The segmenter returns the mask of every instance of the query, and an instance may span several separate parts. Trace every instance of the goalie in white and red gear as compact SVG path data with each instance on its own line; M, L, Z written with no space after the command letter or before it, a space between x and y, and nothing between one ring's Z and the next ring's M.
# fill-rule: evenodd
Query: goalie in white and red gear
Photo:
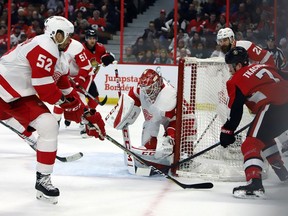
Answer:
M172 157L175 136L176 102L176 95L177 97L176 89L164 79L155 71L151 69L146 69L141 75L137 86L130 89L128 95L122 94L117 106L114 108L106 118L106 121L115 128L120 129L133 123L138 116L140 108L141 106L145 121L143 125L141 147L132 146L132 150L146 159L161 164L170 165ZM165 133L162 137L158 135L162 124Z

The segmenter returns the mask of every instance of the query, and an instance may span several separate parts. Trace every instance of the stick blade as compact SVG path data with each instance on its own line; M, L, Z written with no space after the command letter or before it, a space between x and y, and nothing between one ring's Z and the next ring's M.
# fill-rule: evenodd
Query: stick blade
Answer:
M210 189L214 187L213 183L209 182L205 182L205 183L192 184L188 185L190 184L184 184L182 185L184 189L188 188L193 189Z

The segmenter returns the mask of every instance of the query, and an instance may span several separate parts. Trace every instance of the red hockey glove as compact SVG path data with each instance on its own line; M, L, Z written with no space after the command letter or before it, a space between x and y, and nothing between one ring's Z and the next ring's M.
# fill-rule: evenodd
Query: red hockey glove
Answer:
M73 87L78 88L80 85L82 88L86 80L84 76L79 75L73 78L74 82L74 84L72 81L72 86L75 86Z
M225 148L229 146L231 144L235 142L234 130L233 132L233 130L229 130L222 127L221 130L220 136L220 140L221 146L223 146Z
M92 136L96 137L94 138L99 138L100 140L104 140L105 138L106 133L105 128L105 124L100 114L101 113L94 111L96 112L90 112L88 115L87 113L85 114L84 115L87 121L88 120L91 124L92 122L93 126L90 124L86 124L86 129L87 135Z
M107 54L102 55L101 60L104 65L104 66L108 66L109 64L113 63L113 62L115 59L113 55L114 54L109 53L105 53Z
M73 97L71 98L67 98L67 101L60 105L60 107L64 109L64 118L67 120L74 121L77 123L79 123L81 121L81 117L82 117L85 105L82 102L79 97Z

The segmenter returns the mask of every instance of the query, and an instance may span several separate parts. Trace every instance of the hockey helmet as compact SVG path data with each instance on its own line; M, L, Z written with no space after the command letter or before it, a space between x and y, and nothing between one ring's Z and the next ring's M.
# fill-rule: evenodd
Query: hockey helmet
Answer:
M91 37L96 39L97 41L98 39L97 32L96 31L92 29L88 29L87 31L86 29L85 36L85 40L87 40L88 38L92 38Z
M142 74L139 79L139 83L138 84L141 90L151 102L155 101L155 100L162 88L163 83L163 79L157 72L152 69L146 69Z
M217 43L219 44L220 41L226 38L229 38L230 42L231 43L232 43L235 37L233 30L231 28L225 27L227 28L220 29L217 34Z
M44 33L50 36L51 37L55 40L56 33L60 31L61 33L62 31L64 35L64 39L62 43L57 43L59 44L63 44L67 37L74 33L74 27L72 23L68 20L65 18L61 16L52 16L48 18L47 18L44 23Z
M236 65L236 64L240 63L244 66L248 65L249 61L248 54L245 48L241 47L235 47L226 53L225 58L225 62L228 64Z

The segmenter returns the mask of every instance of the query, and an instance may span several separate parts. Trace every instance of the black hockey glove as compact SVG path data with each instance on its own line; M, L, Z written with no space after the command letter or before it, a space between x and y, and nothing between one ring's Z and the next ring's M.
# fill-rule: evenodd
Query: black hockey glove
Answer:
M235 140L234 131L226 129L222 127L221 130L220 136L220 140L221 146L223 146L225 148L229 146L231 144L235 142Z
M109 64L113 63L113 62L115 59L112 53L108 53L104 54L101 58L101 60L104 65L104 66L108 66Z

